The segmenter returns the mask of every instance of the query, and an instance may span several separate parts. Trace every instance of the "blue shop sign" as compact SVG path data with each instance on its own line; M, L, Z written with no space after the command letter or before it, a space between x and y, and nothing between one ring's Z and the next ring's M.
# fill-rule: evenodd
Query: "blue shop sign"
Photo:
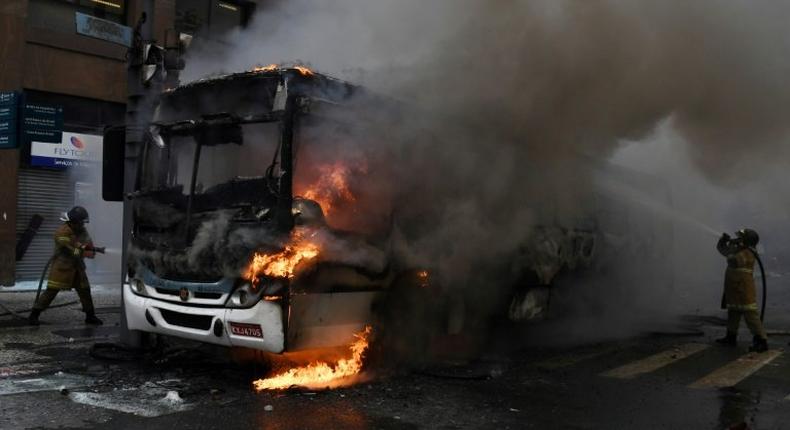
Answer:
M76 12L76 32L83 35L100 39L114 43L120 44L127 47L131 47L132 43L132 37L133 33L131 28L117 23L81 13Z
M18 147L18 114L20 99L20 94L16 92L0 92L0 149L8 149Z
M19 92L0 92L0 106L5 105L12 105L16 106L19 104L20 96Z
M0 134L12 134L16 135L17 131L17 122L16 118L4 120L0 119Z
M18 116L18 107L15 105L4 105L0 104L0 121L16 120Z

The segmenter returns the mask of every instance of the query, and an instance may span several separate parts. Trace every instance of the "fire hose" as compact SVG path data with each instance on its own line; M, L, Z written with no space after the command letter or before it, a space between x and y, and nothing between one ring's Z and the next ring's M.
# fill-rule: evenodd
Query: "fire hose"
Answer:
M43 285L43 282L50 267L52 263L57 256L56 252L46 263L40 277L36 295L33 305L37 303L40 296ZM90 246L83 249L91 251L95 253L99 253L104 254L106 248L102 247L96 247ZM77 303L75 301L71 303Z
M47 262L45 265L40 278L37 290L36 296L34 300L34 306L38 300L40 296L41 290L43 285L43 281L50 266L56 255L53 255ZM0 305L6 312L6 314L9 314L18 319L26 320L27 318L23 317L19 312L30 312L33 308L22 311L15 311L1 304Z
M762 299L760 317L761 321L763 323L765 314L767 299L767 283L766 276L763 264L759 255L755 249L750 247L748 248L754 256L759 265L761 275L763 291Z
M42 288L44 279L49 268L51 264L54 260L56 258L57 254L55 254L48 260L43 269L40 277L38 286L36 296L34 300L34 306L38 301Z

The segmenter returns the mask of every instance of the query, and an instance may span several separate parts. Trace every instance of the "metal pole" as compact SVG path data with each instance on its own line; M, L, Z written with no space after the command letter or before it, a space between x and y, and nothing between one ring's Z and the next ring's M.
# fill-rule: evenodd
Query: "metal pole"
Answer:
M284 116L282 121L281 154L281 162L282 174L280 178L280 184L278 201L277 220L278 227L283 231L292 231L294 224L292 212L293 198L292 192L293 182L293 143L294 131L297 109L297 101L295 96L289 96L286 101Z
M150 88L146 88L142 82L143 48L144 42L152 40L153 32L154 0L141 0L141 7L142 13L141 20L135 30L135 39L128 55L126 129L125 161L124 166L124 189L126 193L132 192L135 186L138 155L142 144L146 124L152 115L153 102L156 92L155 84ZM130 203L124 199L122 261L122 285L125 280L127 268L127 251L132 225L132 208ZM127 324L122 293L121 297L120 342L130 347L141 348L143 339L140 333L129 331Z
M202 147L202 141L196 141L196 145L193 162L190 189L187 204L187 209L185 227L185 234L184 241L185 245L189 245L190 235L190 229L192 216L194 196L196 188L197 178Z

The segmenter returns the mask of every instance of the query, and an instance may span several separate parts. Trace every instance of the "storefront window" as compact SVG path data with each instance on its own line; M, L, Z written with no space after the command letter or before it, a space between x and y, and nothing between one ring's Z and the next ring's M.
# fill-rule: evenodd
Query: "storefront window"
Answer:
M29 0L28 7L28 22L32 27L41 28L67 33L75 33L75 14L78 12L121 24L125 24L126 0Z
M198 34L201 29L207 27L210 7L210 0L177 0L176 7L176 21L175 23L177 32L186 33L193 35Z
M250 2L234 0L176 0L176 28L178 32L214 39L218 39L232 29L246 25L254 5Z
M102 12L107 14L124 16L125 7L125 0L79 0L80 5L94 9L94 12Z

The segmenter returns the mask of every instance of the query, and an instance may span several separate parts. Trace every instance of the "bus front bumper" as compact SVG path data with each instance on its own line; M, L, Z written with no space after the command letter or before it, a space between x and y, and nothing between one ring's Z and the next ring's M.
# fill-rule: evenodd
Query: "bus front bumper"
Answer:
M129 285L124 285L123 291L125 311L128 329L160 334L226 346L245 347L280 354L284 349L283 311L280 303L262 300L253 307L245 309L236 309L221 307L203 307L189 306L162 300L141 296L134 293Z

